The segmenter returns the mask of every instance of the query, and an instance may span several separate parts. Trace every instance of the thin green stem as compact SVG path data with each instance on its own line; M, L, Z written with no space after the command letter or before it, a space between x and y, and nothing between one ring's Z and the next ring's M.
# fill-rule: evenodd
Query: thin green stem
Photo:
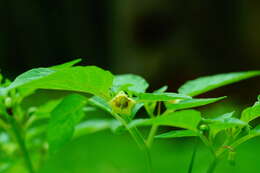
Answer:
M210 149L211 153L215 156L215 151L213 147L206 137L202 134L199 134L199 136L202 142Z
M215 156L213 161L209 166L207 170L207 173L214 173L216 167L219 161L220 160L216 157Z
M140 148L145 154L147 162L147 168L149 173L152 173L152 162L149 148L148 147L145 142L144 138L143 137L139 131L136 127L132 127L134 128L129 128L129 131L131 135L135 140L139 146Z
M152 146L154 139L154 137L156 134L159 126L157 124L153 123L148 136L147 141L147 146L150 148ZM161 113L161 102L158 103L157 115L158 117ZM157 118L152 114L151 118L153 119Z
M147 140L147 146L150 148L152 145L154 140L154 136L156 135L158 129L158 125L154 124L153 124L149 133Z
M128 131L139 147L144 153L147 161L147 167L148 173L152 173L152 162L149 148L148 147L146 144L144 139L142 135L139 130L135 127L133 127L129 128L128 125L127 121L125 120L119 115L115 113L111 114L126 127Z
M22 138L21 129L20 130L19 126L14 118L10 115L6 113L4 113L5 116L12 127L12 130L14 134L18 144L23 154L25 163L28 171L30 173L34 173L34 170L31 159L30 158L29 153L26 147L25 142L23 136Z
M198 141L199 140L195 139L195 143L191 158L191 160L189 164L188 173L192 173L194 166L195 159L197 152L198 145Z

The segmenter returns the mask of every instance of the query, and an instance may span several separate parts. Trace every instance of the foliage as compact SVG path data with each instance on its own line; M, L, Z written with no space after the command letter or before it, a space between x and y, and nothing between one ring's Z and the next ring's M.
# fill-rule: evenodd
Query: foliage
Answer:
M234 117L234 111L215 117L207 118L195 108L208 105L222 100L227 97L209 98L193 98L198 95L223 86L260 75L260 71L237 72L204 77L189 81L180 87L177 93L167 92L166 86L152 92L146 92L149 86L148 82L141 77L134 74L114 75L110 72L94 66L74 66L81 60L76 60L64 64L45 68L38 68L30 70L20 75L12 82L0 76L0 133L10 140L0 141L0 148L7 145L15 146L11 149L2 151L1 160L3 160L2 172L12 170L16 163L22 160L28 172L33 173L43 167L35 158L39 157L48 159L70 141L80 136L103 130L110 129L114 134L128 132L146 156L147 162L147 171L152 172L150 149L155 138L173 138L196 137L200 139L212 153L214 160L208 169L208 173L213 172L219 160L226 158L233 162L233 157L237 147L241 144L252 138L260 135L259 125L255 127L248 123L260 117L260 105L258 101L252 106L245 109L241 114L240 118ZM158 129L163 126L175 129L158 135ZM136 117L142 107L146 110L146 117L141 119ZM150 128L148 137L139 128ZM193 154L189 170L191 172L192 165L195 159L195 154ZM93 117L92 114L103 114L98 119ZM222 136L220 143L217 139L218 135ZM17 153L23 154L18 157Z

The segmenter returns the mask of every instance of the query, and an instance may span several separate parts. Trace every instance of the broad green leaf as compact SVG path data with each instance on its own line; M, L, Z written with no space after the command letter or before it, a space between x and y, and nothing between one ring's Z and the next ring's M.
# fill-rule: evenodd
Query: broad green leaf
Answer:
M72 94L64 98L62 102L51 112L51 116L50 121L48 127L48 134L47 134L49 146L50 146L50 150L51 152L55 152L67 142L70 140L73 135L74 129L84 115L83 108L83 107L86 103L86 98L80 95L76 94Z
M20 75L11 83L9 87L5 88L8 90L9 90L26 85L26 84L30 84L35 81L39 80L57 72L57 71L52 69L46 68L34 68L36 69L32 69Z
M155 102L160 101L166 101L178 99L189 99L192 97L183 94L171 93L141 93L137 95L139 96L138 97L137 101L152 102L157 101Z
M63 64L50 67L52 69L57 70L61 70L67 68L69 68L77 64L83 60L81 59L76 59L74 60L73 60L69 62Z
M187 137L191 137L198 136L198 133L191 130L174 130L172 131L158 135L158 136L155 137L157 138L172 138Z
M254 106L247 108L243 111L241 116L241 120L248 123L249 122L259 117L260 117L260 104L255 104Z
M152 121L156 124L161 125L171 126L183 128L196 131L197 129L197 127L201 120L201 113L197 111L193 110L182 110L184 111L173 112L167 113L160 116L154 119L156 120Z
M184 94L192 96L194 96L207 92L216 88L237 82L243 80L257 76L259 76L260 75L260 71L249 71L247 72L235 72L231 73L221 74L210 76L203 77L193 80L187 82L178 89L178 92Z
M165 104L168 110L175 110L173 111L177 110L191 108L203 106L209 104L225 99L227 97L223 96L225 97L212 98L208 98L194 99L196 98L192 99L187 99L181 100L178 102L177 103L165 102Z
M11 84L8 88L9 90L24 85L33 81L38 80L42 78L46 77L52 74L57 72L57 71L71 67L76 64L80 62L81 60L82 59L77 59L63 64L54 66L49 68L38 68L32 69L18 76Z
M7 88L8 90L13 89L18 87L38 89L43 89L62 90L79 92L88 93L96 95L107 98L109 97L109 89L111 88L113 80L113 76L110 72L106 71L94 66L90 66L84 67L79 66L77 67L73 67L66 69L58 71L46 68L33 69L17 77L13 83Z
M126 90L131 92L135 94L138 93L144 93L149 86L149 85L146 81L146 80L141 77L137 75L131 74L122 74L124 75L119 75L115 76L115 78L113 84L113 89L115 92L119 92L121 90L127 89Z

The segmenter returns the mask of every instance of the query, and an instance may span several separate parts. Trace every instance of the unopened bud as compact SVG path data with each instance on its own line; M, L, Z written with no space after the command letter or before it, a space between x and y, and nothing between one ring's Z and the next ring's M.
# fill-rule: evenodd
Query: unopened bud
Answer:
M112 109L115 113L121 114L130 115L133 107L136 103L133 99L130 98L122 91L118 93L109 103Z
M203 131L208 131L209 129L208 125L206 124L201 124L199 127L200 130Z

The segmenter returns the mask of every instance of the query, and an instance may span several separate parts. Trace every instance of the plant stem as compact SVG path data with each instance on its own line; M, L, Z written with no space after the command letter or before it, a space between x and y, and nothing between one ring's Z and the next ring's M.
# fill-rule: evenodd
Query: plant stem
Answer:
M195 139L195 144L192 154L191 159L189 164L188 173L192 173L192 172L194 165L195 159L197 152L198 145L198 141L199 140Z
M213 161L209 166L207 170L207 173L213 173L217 165L219 160L218 159L216 156Z
M129 131L131 135L135 140L139 146L140 148L145 154L147 162L147 168L149 173L153 172L152 171L152 162L150 152L148 146L146 144L144 139L137 128L135 127L131 128L129 128Z
M150 148L152 145L154 140L154 136L156 135L158 127L158 125L154 124L153 124L149 133L149 135L147 141L147 146Z
M132 137L135 141L139 147L144 153L146 158L147 163L147 167L148 173L152 173L152 162L150 152L148 146L146 144L144 139L139 130L135 127L133 127L129 128L127 123L126 120L125 120L119 115L114 113L113 116L125 126Z
M159 126L154 123L153 124L149 133L147 140L147 146L150 148L152 146L154 139L154 137L156 134ZM157 112L157 116L160 116L161 112L161 102L159 102L158 105ZM153 119L157 118L152 114L151 113L151 118Z
M15 119L10 115L6 113L4 113L4 117L5 116L12 127L12 130L14 134L18 144L23 154L25 163L28 171L30 173L34 173L34 170L31 159L30 158L29 153L26 147L24 139L21 134L21 130L18 125Z
M204 144L210 149L211 153L215 156L215 151L211 144L208 140L203 134L199 134L199 137Z

